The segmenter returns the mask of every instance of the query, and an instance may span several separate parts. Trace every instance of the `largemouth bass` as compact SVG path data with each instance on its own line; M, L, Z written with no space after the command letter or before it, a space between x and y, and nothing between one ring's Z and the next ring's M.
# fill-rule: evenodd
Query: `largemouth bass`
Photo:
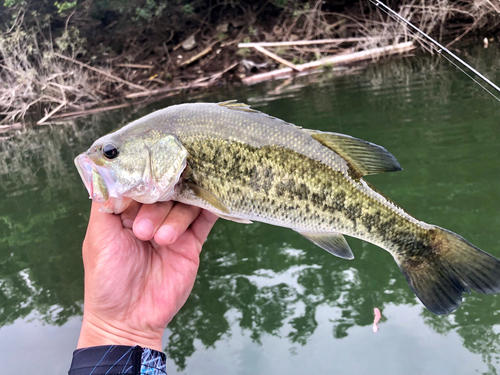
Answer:
M362 177L366 175L401 170L396 158L382 147L347 135L304 129L254 110L245 105L231 101L217 104L203 103L178 105L157 111L97 140L90 148L74 160L92 200L101 202L101 210L119 214L134 200L148 204L160 201L174 200L206 209L225 219L248 224L253 220L293 229L320 247L341 258L350 259L354 257L343 235L355 237L374 244L390 252L417 296L432 313L445 314L457 309L462 301L462 294L471 290L488 294L500 292L500 261L471 244L458 235L436 226L417 220L368 185Z

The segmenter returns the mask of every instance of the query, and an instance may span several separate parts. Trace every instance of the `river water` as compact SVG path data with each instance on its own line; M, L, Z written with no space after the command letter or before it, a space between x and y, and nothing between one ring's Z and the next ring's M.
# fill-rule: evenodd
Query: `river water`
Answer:
M83 308L83 271L80 251L89 213L89 198L72 161L98 137L151 111L176 103L236 99L266 113L307 128L344 133L382 145L396 156L405 171L367 177L368 181L418 219L452 230L495 256L500 258L500 152L500 104L474 83L438 56L421 56L381 63L364 69L316 75L287 82L268 83L249 88L233 87L198 95L181 96L140 109L127 109L79 119L65 125L47 126L8 135L0 144L0 363L4 374L66 374L77 341ZM500 295L466 295L462 307L448 316L434 316L417 301L389 253L351 237L348 241L356 258L350 262L332 256L290 230L257 223L245 225L219 220L205 245L198 277L191 297L166 330L164 338L169 374L467 374L497 374L500 369ZM500 52L478 48L462 52L478 69L500 83ZM378 333L372 329L374 307L383 312Z

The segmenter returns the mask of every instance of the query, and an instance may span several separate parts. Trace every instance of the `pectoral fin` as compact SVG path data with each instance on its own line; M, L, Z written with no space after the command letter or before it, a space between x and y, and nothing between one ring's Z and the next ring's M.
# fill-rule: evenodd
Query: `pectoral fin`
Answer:
M383 147L363 140L346 135L334 133L327 133L315 131L311 131L311 136L324 146L330 149L346 160L349 164L352 170L358 177L385 172L400 171L402 169L395 157Z
M332 254L341 258L350 260L355 258L350 248L342 234L336 233L324 233L298 232L304 237L317 245Z
M220 211L226 214L230 213L229 209L226 206L219 198L209 191L199 186L195 183L191 181L186 181L186 183L191 190L195 196L207 202L215 208Z

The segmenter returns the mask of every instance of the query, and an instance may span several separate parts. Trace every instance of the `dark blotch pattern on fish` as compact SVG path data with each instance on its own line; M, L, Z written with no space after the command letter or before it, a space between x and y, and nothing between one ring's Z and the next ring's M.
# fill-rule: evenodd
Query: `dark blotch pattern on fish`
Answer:
M220 198L232 212L257 215L261 218L275 218L294 228L303 229L307 225L315 225L311 230L329 232L338 231L352 236L365 238L370 237L374 243L379 243L396 252L407 251L427 251L431 246L420 239L426 230L402 217L390 207L374 199L368 198L359 185L359 180L345 178L346 174L335 170L320 162L304 156L292 150L276 146L253 147L247 144L217 140L196 140L184 139L183 143L190 153L189 162L200 185Z

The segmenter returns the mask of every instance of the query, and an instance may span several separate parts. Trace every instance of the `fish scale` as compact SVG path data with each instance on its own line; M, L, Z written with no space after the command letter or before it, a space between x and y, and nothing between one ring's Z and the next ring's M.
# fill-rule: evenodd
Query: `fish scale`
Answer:
M343 235L355 237L374 244L390 252L413 290L424 305L437 315L454 311L462 303L462 294L473 289L481 293L495 293L500 291L500 261L471 244L457 234L416 219L379 193L362 179L365 175L402 170L395 157L382 147L347 135L304 129L256 111L243 104L226 102L177 105L155 112L97 140L88 151L74 160L90 195L102 204L102 210L120 214L133 199L146 204L171 199L206 209L225 219L246 223L257 221L290 228L329 252L342 258L353 259L353 254Z
M291 228L298 231L313 231L323 233L337 232L369 241L385 248L395 248L390 244L394 234L383 229L388 222L400 223L400 232L411 233L415 236L424 234L427 229L411 221L382 203L383 197L368 200L364 186L354 181L345 178L343 173L327 167L323 164L291 150L273 146L253 147L240 143L229 144L224 141L188 138L180 140L189 152L188 162L201 186L212 192L224 202L234 216ZM219 158L213 157L213 150L219 150ZM376 226L378 231L370 230ZM191 204L188 197L185 202Z

